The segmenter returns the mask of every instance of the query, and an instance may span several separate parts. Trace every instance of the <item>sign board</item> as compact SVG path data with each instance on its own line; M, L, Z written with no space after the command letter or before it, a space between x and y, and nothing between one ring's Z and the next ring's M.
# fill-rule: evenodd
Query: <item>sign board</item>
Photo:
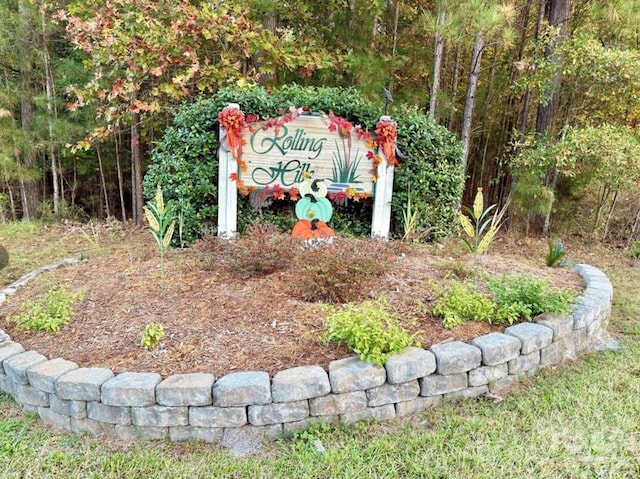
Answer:
M275 187L288 191L300 184L306 176L323 181L330 193L337 195L343 193L350 198L373 197L372 236L387 238L389 230L394 167L388 165L383 153L376 150L376 145L368 135L340 118L302 114L287 119L255 123L243 128L239 141L235 138L230 142L223 127L220 132L218 195L219 199L218 218L218 237L233 238L237 231L237 196L240 183L244 192L255 190L269 190ZM238 104L230 104L226 109L239 109ZM390 117L382 117L381 121L391 121Z
M322 116L302 115L277 127L261 128L243 134L244 143L242 157L247 166L247 171L239 174L246 187L261 189L278 185L286 191L303 181L305 175L324 180L330 192L337 193L348 189L369 196L375 196L375 187L372 157L374 145L362 135L360 139L350 131L346 134L330 130L331 124Z

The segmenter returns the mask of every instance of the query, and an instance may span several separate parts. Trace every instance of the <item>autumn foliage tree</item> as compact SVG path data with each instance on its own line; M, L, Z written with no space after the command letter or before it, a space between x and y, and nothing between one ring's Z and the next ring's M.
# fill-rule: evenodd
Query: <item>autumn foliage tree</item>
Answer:
M79 146L87 148L92 143L101 141L117 131L130 129L133 219L137 224L142 222L143 195L141 186L143 175L142 146L146 122L161 115L171 105L200 93L214 92L222 85L258 80L264 75L278 70L303 71L306 75L331 64L330 57L314 48L314 41L296 38L296 32L284 30L274 31L251 19L247 11L226 3L196 3L184 0L103 0L89 4L78 0L57 14L57 18L65 23L71 43L86 54L85 67L93 74L87 83L69 88L70 100L67 106L73 110L91 103L96 104L98 125Z

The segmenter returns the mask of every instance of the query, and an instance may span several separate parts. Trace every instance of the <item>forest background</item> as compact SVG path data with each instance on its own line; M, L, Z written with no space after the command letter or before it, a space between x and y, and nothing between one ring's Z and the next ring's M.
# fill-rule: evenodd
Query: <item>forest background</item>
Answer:
M640 132L640 3L633 0L366 0L285 1L247 0L201 2L182 0L110 0L82 1L2 0L0 12L0 221L41 218L115 218L142 224L143 179L152 150L172 123L176 107L214 94L225 87L245 89L256 83L271 89L288 84L354 87L383 111L383 88L389 89L395 101L388 106L391 116L401 113L401 105L414 105L458 136L462 146L461 164L467 176L462 201L468 204L481 186L489 202L504 204L511 197L510 223L526 231L549 232L560 229L587 238L632 246L640 235Z

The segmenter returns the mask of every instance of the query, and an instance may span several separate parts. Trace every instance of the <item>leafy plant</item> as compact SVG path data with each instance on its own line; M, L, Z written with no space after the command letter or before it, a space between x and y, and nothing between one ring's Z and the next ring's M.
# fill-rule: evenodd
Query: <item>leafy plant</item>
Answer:
M151 202L144 206L144 210L146 218L149 224L149 228L157 244L160 256L161 282L164 286L164 256L165 252L170 246L175 227L175 222L173 214L173 206L170 201L165 205L161 186L158 184L156 190L155 202Z
M157 347L160 341L165 335L164 329L161 323L148 323L145 327L142 333L141 338L140 345L148 350L153 349Z
M18 330L53 332L59 331L62 326L68 324L71 318L73 303L83 298L85 294L81 291L77 291L70 294L65 287L57 287L48 291L42 299L33 303L29 309L23 308L24 312L16 316L9 316L8 320L14 322Z
M564 251L563 245L560 239L556 239L554 242L550 241L548 244L548 248L547 253L545 259L546 265L550 267L563 266L566 264L566 260L563 260L566 254L566 251Z
M444 273L445 277L453 277L460 280L464 280L473 277L473 272L469 266L464 262L451 259L449 260L442 260L438 262L438 266L440 270Z
M496 321L513 323L519 317L529 322L535 315L545 312L550 312L560 314L568 314L574 294L570 291L552 289L547 281L543 279L509 275L502 275L496 278L487 277L487 288L494 297L499 307L496 313Z
M631 258L637 259L640 258L640 240L635 240L632 244L627 253L627 255Z
M462 227L468 238L462 238L462 240L469 251L473 254L475 270L478 256L486 252L501 226L502 219L507 210L508 204L505 204L499 212L497 209L491 217L490 213L498 206L494 204L489 206L485 210L482 188L478 188L473 205L473 209L463 206L463 210L468 214L465 215L462 210L459 213L459 219Z
M86 233L85 228L79 228L79 232L83 237L96 252L100 253L102 249L101 245L100 236L100 230L98 225L92 220L88 224L88 228L90 231L90 233Z
M441 240L454 232L459 201L464 187L464 173L462 169L462 150L460 141L449 131L437 123L432 115L425 115L417 108L406 108L399 114L397 146L406 158L401 161L401 168L394 171L394 192L392 200L392 214L397 232L402 226L402 208L406 205L411 184L412 206L424 213L418 218L417 231L424 232L426 240Z
M392 256L383 243L376 240L354 240L345 242L335 241L330 245L311 250L307 249L297 249L293 263L295 267L295 279L290 284L293 294L304 301L320 301L334 303L344 303L358 299L365 292L368 285L387 270L392 260Z
M346 305L342 310L329 306L325 324L326 330L322 341L342 343L354 351L362 360L380 365L384 364L391 355L400 353L407 347L420 344L417 339L418 333L411 334L401 326L398 317L385 310L386 301L382 298L374 301L366 301L359 305Z
M486 295L476 290L473 284L466 282L453 281L450 286L441 292L438 298L435 302L432 310L434 315L443 317L443 326L446 328L452 328L460 325L468 321L486 321L490 322L496 307L496 303Z
M429 226L426 226L424 221L427 216L425 210L428 206L416 206L415 201L411 192L409 184L407 198L406 207L402 208L402 220L403 232L402 241L415 241L417 242L430 239L430 236L433 231L433 227Z

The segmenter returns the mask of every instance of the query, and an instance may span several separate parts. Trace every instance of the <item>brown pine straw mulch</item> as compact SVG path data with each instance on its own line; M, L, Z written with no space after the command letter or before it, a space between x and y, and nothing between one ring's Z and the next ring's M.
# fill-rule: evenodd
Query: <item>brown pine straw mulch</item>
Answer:
M0 308L0 326L27 349L36 350L49 358L62 357L83 366L108 367L117 373L124 371L157 372L165 376L190 372L209 372L218 377L236 371L265 371L272 375L279 371L296 366L319 365L327 369L330 361L353 355L346 347L321 343L325 310L322 303L308 303L292 297L288 284L292 279L292 272L278 272L262 278L234 279L210 263L203 262L203 252L197 248L172 251L165 260L166 280L161 288L158 254L152 239L147 231L134 229L126 232L117 252L106 255L93 255L76 265L62 268L38 277L21 290ZM389 309L399 314L412 331L420 331L420 341L425 348L435 343L453 340L469 341L475 337L505 328L481 323L470 323L451 330L443 329L440 319L430 316L430 306L435 297L430 283L443 284L447 275L471 268L471 257L456 245L413 245L397 255L391 270L363 290L363 299L387 297ZM519 274L546 278L555 286L580 291L584 287L582 279L569 268L549 268L544 265L544 250L538 251L536 256L525 247L498 240L489 255L482 257L480 271L492 274ZM55 284L65 284L70 291L84 290L84 299L75 304L72 321L56 333L17 332L6 316L18 312L21 305L37 299ZM148 323L162 323L166 334L157 348L148 351L140 346L141 333Z

